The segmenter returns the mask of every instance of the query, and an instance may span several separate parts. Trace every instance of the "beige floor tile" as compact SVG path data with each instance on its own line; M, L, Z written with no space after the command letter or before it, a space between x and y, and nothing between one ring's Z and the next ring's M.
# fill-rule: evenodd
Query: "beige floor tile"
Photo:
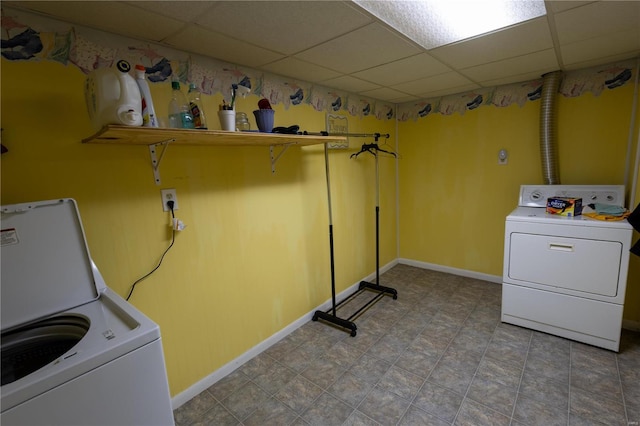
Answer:
M398 265L381 276L381 284L398 290L398 300L386 296L355 319L358 328L356 337L322 322L308 322L173 412L177 425L280 425L303 426L316 425L375 426L398 425L457 425L510 424L514 426L537 425L640 425L640 334L624 330L619 354L562 338L500 322L501 285L403 265ZM347 307L342 312L352 312L359 307Z

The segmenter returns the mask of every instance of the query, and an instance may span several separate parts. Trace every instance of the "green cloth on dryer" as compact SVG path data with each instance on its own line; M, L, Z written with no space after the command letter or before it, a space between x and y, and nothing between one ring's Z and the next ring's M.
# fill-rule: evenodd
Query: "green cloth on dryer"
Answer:
M599 203L592 203L588 205L598 214L608 215L615 216L620 216L624 215L627 211L624 207L614 205Z

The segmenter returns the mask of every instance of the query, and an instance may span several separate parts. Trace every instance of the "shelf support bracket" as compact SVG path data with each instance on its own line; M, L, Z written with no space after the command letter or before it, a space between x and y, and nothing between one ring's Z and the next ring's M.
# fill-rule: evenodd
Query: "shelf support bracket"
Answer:
M149 149L154 176L155 184L157 185L161 185L160 170L160 164L165 154L169 144L175 141L175 139L167 139L167 140L153 144L149 145ZM156 151L161 145L163 148L158 158L156 152Z
M275 150L275 146L271 145L270 147L270 151L271 167L272 174L275 174L275 165L280 158L292 144L284 144L281 149L276 155Z

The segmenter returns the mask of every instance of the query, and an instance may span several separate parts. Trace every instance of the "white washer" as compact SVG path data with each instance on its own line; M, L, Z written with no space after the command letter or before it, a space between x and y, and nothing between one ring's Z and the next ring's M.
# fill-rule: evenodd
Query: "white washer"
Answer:
M598 185L594 186L570 185L523 185L520 190L519 206L506 218L502 305L502 321L571 339L615 351L619 349L630 249L633 229L626 219L619 221L602 221L583 216L567 217L545 213L547 197L581 197L584 205L595 203L624 206L624 186Z
M0 423L8 425L174 425L159 327L140 312L107 287L90 257L76 204L72 198L2 206L1 239L1 276L2 374Z

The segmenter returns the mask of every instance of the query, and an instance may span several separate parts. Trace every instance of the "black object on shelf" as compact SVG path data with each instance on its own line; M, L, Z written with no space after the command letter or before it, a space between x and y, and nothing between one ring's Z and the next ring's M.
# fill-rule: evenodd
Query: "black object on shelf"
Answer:
M392 288L379 285L380 280L379 269L379 181L378 152L384 152L396 156L396 154L379 148L377 144L379 137L384 136L388 138L389 134L383 135L378 133L370 134L341 133L331 135L336 136L375 137L376 144L364 144L358 153L352 154L351 158L356 157L361 153L366 152L373 154L376 160L376 279L376 283L361 281L356 291L340 302L336 304L333 232L331 198L328 156L328 149L326 143L324 149L329 213L329 229L330 251L331 275L332 305L328 311L316 311L312 317L313 321L321 320L337 326L349 331L353 338L357 333L357 326L352 320L386 295L391 295L395 301L397 297L397 291ZM374 291L375 295L346 319L338 316L336 311L338 307L350 302L365 291ZM321 132L320 135L329 136L328 132Z

